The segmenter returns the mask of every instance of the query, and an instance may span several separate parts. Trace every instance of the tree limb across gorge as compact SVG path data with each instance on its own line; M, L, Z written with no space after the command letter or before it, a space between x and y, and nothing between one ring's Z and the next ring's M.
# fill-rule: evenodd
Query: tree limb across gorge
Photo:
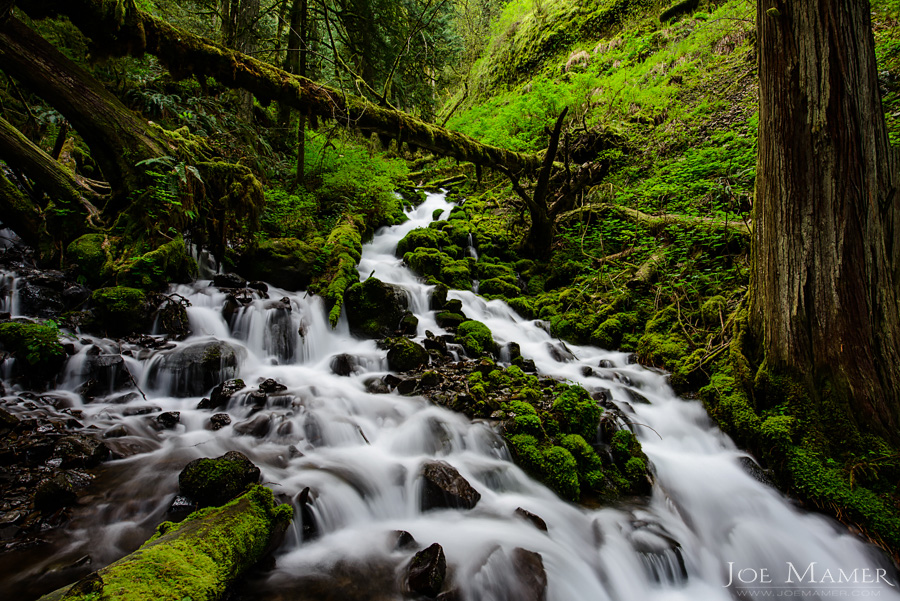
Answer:
M364 99L289 73L274 66L181 29L138 9L132 0L29 0L18 5L31 18L68 17L93 43L92 51L99 55L113 56L153 54L177 77L213 77L224 86L251 91L262 103L277 101L308 114L335 120L349 127L394 138L401 142L460 160L491 168L500 167L513 171L538 171L544 155L517 153L481 143L463 134L427 123L406 113L378 106Z

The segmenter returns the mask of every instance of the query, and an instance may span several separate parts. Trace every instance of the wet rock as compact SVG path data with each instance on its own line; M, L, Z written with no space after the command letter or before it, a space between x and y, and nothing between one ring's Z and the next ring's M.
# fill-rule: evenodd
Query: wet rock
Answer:
M218 413L211 416L210 421L210 428L215 431L223 428L231 424L231 418L228 414L222 413Z
M160 410L159 406L149 405L142 405L142 406L126 408L123 412L123 415L127 417L130 416L136 416L147 415L153 413L159 412Z
M544 520L535 514L523 508L519 507L515 511L515 515L531 523L538 529L547 533L548 529Z
M547 349L554 361L561 363L565 363L577 360L576 359L575 355L571 352L565 344L560 342L555 344L547 343Z
M267 284L261 281L252 281L247 283L247 287L256 290L260 292L267 293L269 289Z
M396 390L399 394L407 396L415 394L418 387L418 380L414 378L407 378L409 379L404 379L397 385Z
M196 501L202 507L222 505L240 494L248 487L259 482L260 470L243 453L232 451L214 459L207 458L192 460L179 475L179 493Z
M175 428L180 422L180 412L164 412L157 416L154 421L156 428L164 430L170 430Z
M688 576L681 546L660 524L640 521L633 522L634 529L628 537L634 550L642 557L644 567L650 579L657 583L662 583L670 585L682 583L687 580Z
M82 434L73 434L59 439L56 443L53 450L53 457L61 459L61 467L65 468L74 467L92 467L107 459L109 455L109 449L104 443L92 437Z
M0 407L0 431L16 428L20 422L20 419L2 407Z
M204 399L198 407L200 409L213 409L226 406L233 395L247 387L242 379L232 379L224 382L216 386L211 393L209 399Z
M180 522L190 514L198 509L198 503L189 497L182 495L176 495L171 504L167 512L167 519L170 521Z
M628 398L632 403L645 404L649 405L651 402L647 397L638 392L633 389L623 388L622 390Z
M293 361L295 354L295 326L291 315L292 311L289 298L285 298L268 307L266 321L267 335L263 342L264 349L277 358L281 364L287 364Z
M66 304L63 300L62 292L66 284L64 276L59 272L46 271L37 276L31 276L19 284L17 291L19 296L20 310L22 314L45 318L56 317L66 310Z
M521 357L521 348L519 343L513 342L509 342L506 346L506 353L508 354L510 362L514 362Z
M408 313L409 300L407 294L402 288L370 277L363 282L354 284L344 294L344 305L347 315L351 333L364 338L379 338L391 335L400 328L401 322Z
M440 338L435 337L430 331L426 331L426 337L423 341L423 344L426 350L438 352L441 356L446 356L448 350L446 341Z
M431 598L437 597L443 585L446 574L446 559L442 548L439 544L435 543L414 556L407 567L406 585L408 591Z
M301 536L303 541L312 540L319 537L318 527L311 506L312 501L310 487L305 487L298 495L296 504L300 507L301 529Z
M123 336L148 330L152 322L151 317L152 309L148 301L147 294L140 289L118 286L120 287L103 288L93 291L91 298L97 325L101 332L106 332L113 336Z
M398 377L392 374L388 374L383 377L384 383L391 389L395 388L401 382L401 378Z
M396 371L407 371L412 370L427 364L429 357L428 353L424 347L406 338L392 338L384 341L384 344L388 349L387 357L389 369Z
M471 509L475 507L482 496L459 473L455 468L446 462L437 460L425 462L420 473L424 479L421 504L423 510L450 508Z
M186 308L189 304L186 300L182 301L178 297L172 298L163 295L159 295L155 298L159 304L153 314L153 320L157 325L161 331L166 333L171 338L177 340L182 340L188 337L191 333L190 324Z
M266 394L259 390L253 390L244 395L241 401L241 406L252 406L254 412L260 410L266 406L268 398Z
M391 390L382 378L373 377L366 380L365 383L366 391L371 394L388 394Z
M407 336L415 336L417 332L419 320L416 316L409 312L407 312L401 320L398 328L400 333Z
M248 282L244 278L234 273L227 273L225 274L216 274L212 281L212 285L219 288L244 288Z
M131 379L123 358L120 354L107 354L95 345L87 350L81 376L85 379L85 383L77 390L81 395L89 399L119 391L131 385Z
M259 386L259 390L267 394L271 394L286 391L288 387L280 383L273 379L269 378L260 383Z
M41 481L34 490L33 501L35 509L44 513L49 513L72 504L76 501L77 497L74 486L69 481L64 474L58 474L55 477Z
M757 481L776 489L777 487L772 477L772 472L763 468L752 458L748 456L743 456L738 459L741 467Z
M103 432L102 437L105 439L119 438L127 436L129 434L128 430L124 424L119 424L112 427Z
M358 366L356 357L345 353L334 355L330 363L331 371L336 375L346 377L352 375Z
M440 327L450 329L455 329L462 323L469 319L464 314L447 311L441 311L435 315L436 322Z
M428 387L434 387L441 383L442 377L438 372L434 371L427 371L422 374L420 381L421 386Z
M234 377L246 353L244 349L219 340L214 340L183 345L164 354L150 365L148 377L151 386L157 386L159 381L164 377L170 382L170 394L180 397L201 396L221 382Z
M295 238L277 238L262 241L243 255L239 264L239 271L251 279L267 281L274 286L288 290L303 290L309 286L322 251L320 246L309 244Z
M614 363L612 361L605 359L601 359L598 364L598 367L603 368L609 369L615 367Z
M519 590L514 598L518 601L546 601L547 575L542 561L542 557L539 553L516 547L512 553L513 570L519 585Z
M393 550L397 550L410 548L414 548L417 544L416 540L409 532L402 530L394 530L391 535L394 541Z
M239 423L234 426L234 431L241 435L247 435L259 438L264 438L271 431L272 423L269 415L256 415L256 416L243 422Z
M429 303L429 307L431 310L438 311L444 309L447 301L447 297L449 290L446 284L438 283L431 292Z
M580 370L582 376L585 377L590 377L595 375L595 373L592 367L588 366L582 366Z

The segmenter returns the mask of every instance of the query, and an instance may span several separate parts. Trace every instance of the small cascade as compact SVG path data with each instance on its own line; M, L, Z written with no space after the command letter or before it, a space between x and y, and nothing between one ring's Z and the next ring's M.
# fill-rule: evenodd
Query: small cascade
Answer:
M15 274L4 272L0 272L0 313L8 313L13 317L21 315L19 308L19 295L18 286L20 278Z
M480 258L475 247L473 236L470 232L467 236L467 241L466 252L467 256L474 258L476 261Z
M103 433L104 440L121 458L103 465L99 493L81 505L68 526L40 554L18 557L0 572L0 590L16 593L42 575L90 558L90 567L68 569L76 579L136 549L168 515L182 467L192 459L240 451L262 468L262 481L294 504L296 520L277 556L277 567L240 594L245 599L299 598L336 599L391 598L413 552L438 542L445 555L451 586L464 601L516 601L543 598L552 601L588 600L669 601L695 599L731 601L743 591L729 586L730 569L736 566L782 575L790 564L798 568L880 570L891 580L895 576L883 558L833 521L803 511L744 470L745 455L710 421L700 403L676 398L662 374L631 363L625 353L565 344L551 337L541 323L524 319L500 300L486 300L469 291L450 291L467 316L487 324L501 348L500 361L509 362L511 342L545 375L574 382L617 405L632 424L656 473L652 496L608 507L588 508L568 504L517 467L492 423L472 420L416 397L368 388L387 373L385 353L374 341L351 337L345 316L332 330L324 302L317 296L269 287L267 295L240 296L201 281L172 288L191 303L187 311L193 334L186 340L146 347L87 337L79 338L57 395L67 397L85 426ZM442 194L429 194L403 224L382 229L364 246L358 272L404 288L419 322L418 341L429 331L445 335L428 306L431 290L395 256L396 243L414 228L426 226L435 213L446 214L452 206ZM437 462L447 463L480 494L473 509L427 507L423 473ZM900 599L896 589L884 581L845 589L849 596L868 591L883 599ZM12 306L14 279L4 275L3 311ZM808 591L802 584L784 584L776 593ZM538 516L545 530L520 515ZM99 382L89 395L85 384Z

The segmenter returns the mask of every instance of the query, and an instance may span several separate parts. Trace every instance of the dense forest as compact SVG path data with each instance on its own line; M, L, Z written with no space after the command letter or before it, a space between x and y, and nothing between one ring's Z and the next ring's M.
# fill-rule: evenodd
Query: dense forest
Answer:
M735 575L797 567L796 595L826 581L840 595L865 585L895 596L900 553L900 244L897 147L900 143L900 4L893 0L583 0L0 0L0 527L0 593L22 599L663 599L673 591L703 599L731 599L764 582ZM819 579L799 566L821 569L876 573L875 580Z

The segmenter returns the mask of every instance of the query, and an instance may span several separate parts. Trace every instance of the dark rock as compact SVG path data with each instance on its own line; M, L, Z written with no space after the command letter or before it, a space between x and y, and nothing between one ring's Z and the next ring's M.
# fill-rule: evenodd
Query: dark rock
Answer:
M20 419L2 407L0 407L0 430L7 429L11 429L17 427L20 422Z
M402 335L415 336L417 332L419 320L416 316L409 312L407 312L401 320L399 326L399 330Z
M157 428L167 430L174 429L180 422L180 412L174 411L176 412L164 412L157 416L154 421Z
M607 369L614 368L615 366L613 362L609 360L604 359L599 361L598 366L598 367Z
M379 338L392 335L400 327L401 322L408 313L409 298L406 292L398 286L382 282L376 278L369 278L365 281L353 285L345 292L343 305L346 311L351 333L364 338Z
M273 379L269 378L259 384L259 390L267 394L269 394L286 391L288 387L280 383Z
M167 518L171 521L180 522L190 514L198 509L199 507L197 502L189 497L182 495L176 495L171 504L167 512L168 513Z
M519 365L523 372L528 373L537 373L537 369L535 364L533 360L529 359L523 359Z
M397 387L402 380L398 377L392 374L387 374L382 378L385 384L392 389Z
M215 431L225 427L231 424L231 418L228 414L222 413L218 413L211 416L210 421L210 428Z
M506 346L507 351L509 355L510 362L513 362L520 358L521 358L521 348L519 343L513 342L509 342Z
M544 520L535 514L520 507L515 510L515 515L533 524L538 529L547 533L548 529Z
M334 355L330 363L331 372L339 376L347 377L353 374L357 366L358 366L356 357L345 353Z
M252 281L247 283L247 287L264 293L268 292L269 289L267 284L261 281Z
M32 276L20 283L17 289L20 306L20 310L22 314L45 318L58 316L66 310L66 304L63 300L62 291L65 284L63 276L59 273L60 280L57 285L51 277L59 272L44 272L45 277L41 278Z
M84 286L74 283L68 283L62 293L62 301L67 311L72 311L82 306L87 302L91 295L91 291Z
M406 581L407 589L411 592L431 598L437 597L443 585L446 574L446 559L442 548L439 544L435 543L425 549L417 553L408 564Z
M458 299L451 299L446 302L443 308L444 311L457 314L464 315L462 309L462 301Z
M191 333L190 324L186 308L188 305L187 301L181 302L165 296L161 295L155 298L162 299L161 302L153 314L154 321L162 332L164 332L171 338L177 340L182 340L188 337Z
M514 598L518 601L542 601L546 600L547 576L541 554L518 547L513 550L512 555L513 570L520 589Z
M216 386L212 391L208 400L205 404L201 401L202 406L197 408L208 408L213 409L226 406L233 395L247 387L242 379L232 379L224 382Z
M447 342L441 338L437 338L430 332L426 332L426 337L423 342L425 349L431 351L436 351L442 355L447 356Z
M390 392L390 389L383 379L378 377L373 377L366 380L365 383L366 391L371 394L386 394Z
M132 407L127 408L123 411L123 415L127 417L130 416L137 416L146 415L160 411L159 407L151 405L142 405L144 406Z
M565 363L576 360L576 358L566 346L565 344L560 342L555 344L547 343L547 348L551 356L556 362Z
M246 421L239 423L234 426L234 431L241 435L247 435L259 438L264 438L271 431L272 423L269 415L262 415L260 414Z
M215 340L183 345L162 354L160 358L152 363L149 368L148 380L151 386L156 386L164 373L170 384L169 393L178 397L201 396L219 383L234 377L246 353L244 349L219 340Z
M641 404L651 404L651 401L646 397L640 393L632 389L626 388L622 388L623 391L631 402Z
M33 499L35 509L44 513L49 513L61 508L72 504L76 501L77 497L74 486L69 481L64 474L57 474L54 478L42 480L35 489Z
M314 513L311 507L311 491L310 487L305 487L299 494L297 500L297 504L300 508L301 530L301 537L303 541L312 540L318 537L319 533Z
M482 496L459 473L454 467L443 461L436 460L427 462L422 466L421 474L424 479L422 494L422 509L426 511L433 509L452 508L471 509L475 507Z
M87 351L82 371L82 376L86 381L77 391L86 398L92 399L98 396L111 394L131 385L131 378L125 365L123 357L119 354L105 354L98 346L92 346Z
M96 318L96 326L99 330L114 336L124 336L146 331L152 323L152 312L153 308L148 301L147 293L140 289L121 286L94 290L91 296L93 311Z
M442 377L439 372L433 371L428 371L423 373L420 380L420 384L425 387L434 387L441 383Z
M127 436L129 434L128 430L124 424L119 424L106 430L102 435L103 439L119 438Z
M252 406L255 412L265 407L267 403L267 395L263 392L259 390L253 390L244 395L241 401L241 406Z
M387 357L389 369L396 371L407 371L412 370L427 364L429 357L428 352L420 345L406 338L399 337L385 340L384 344L388 349Z
M227 273L225 274L216 274L213 279L212 284L219 288L244 288L248 282L242 277L233 273Z
M763 468L752 458L748 456L743 456L739 458L739 462L742 468L755 479L760 482L773 488L777 488L772 476L771 470L767 470Z
M581 375L584 377L590 377L595 375L595 373L592 367L588 366L582 366L580 372L581 370Z
M109 457L109 449L105 444L87 435L81 434L73 434L59 439L56 443L53 450L53 457L61 459L61 467L65 468L74 467L94 467Z
M254 280L263 280L277 287L293 291L306 289L310 284L322 253L321 246L312 245L295 238L277 238L261 241L252 249L244 253L239 264L239 271Z
M406 395L406 396L415 394L415 392L418 386L418 381L414 378L408 378L400 381L396 388L397 392L402 395Z
M268 307L266 322L267 335L263 342L264 349L270 354L278 358L280 364L288 364L293 361L295 354L295 327L291 315L292 311L289 298L285 298Z
M232 451L215 459L205 458L193 460L179 473L179 492L198 502L201 507L222 505L243 492L248 486L258 483L260 478L260 470L243 453Z
M447 301L447 297L449 290L445 284L439 283L434 288L431 293L429 303L429 307L431 310L438 311L444 309Z
M396 530L391 534L394 541L393 550L412 548L418 545L415 539L409 532L402 530Z
M435 315L436 322L440 327L445 328L454 329L464 322L468 320L466 316L461 313L458 313L446 311L441 311Z

